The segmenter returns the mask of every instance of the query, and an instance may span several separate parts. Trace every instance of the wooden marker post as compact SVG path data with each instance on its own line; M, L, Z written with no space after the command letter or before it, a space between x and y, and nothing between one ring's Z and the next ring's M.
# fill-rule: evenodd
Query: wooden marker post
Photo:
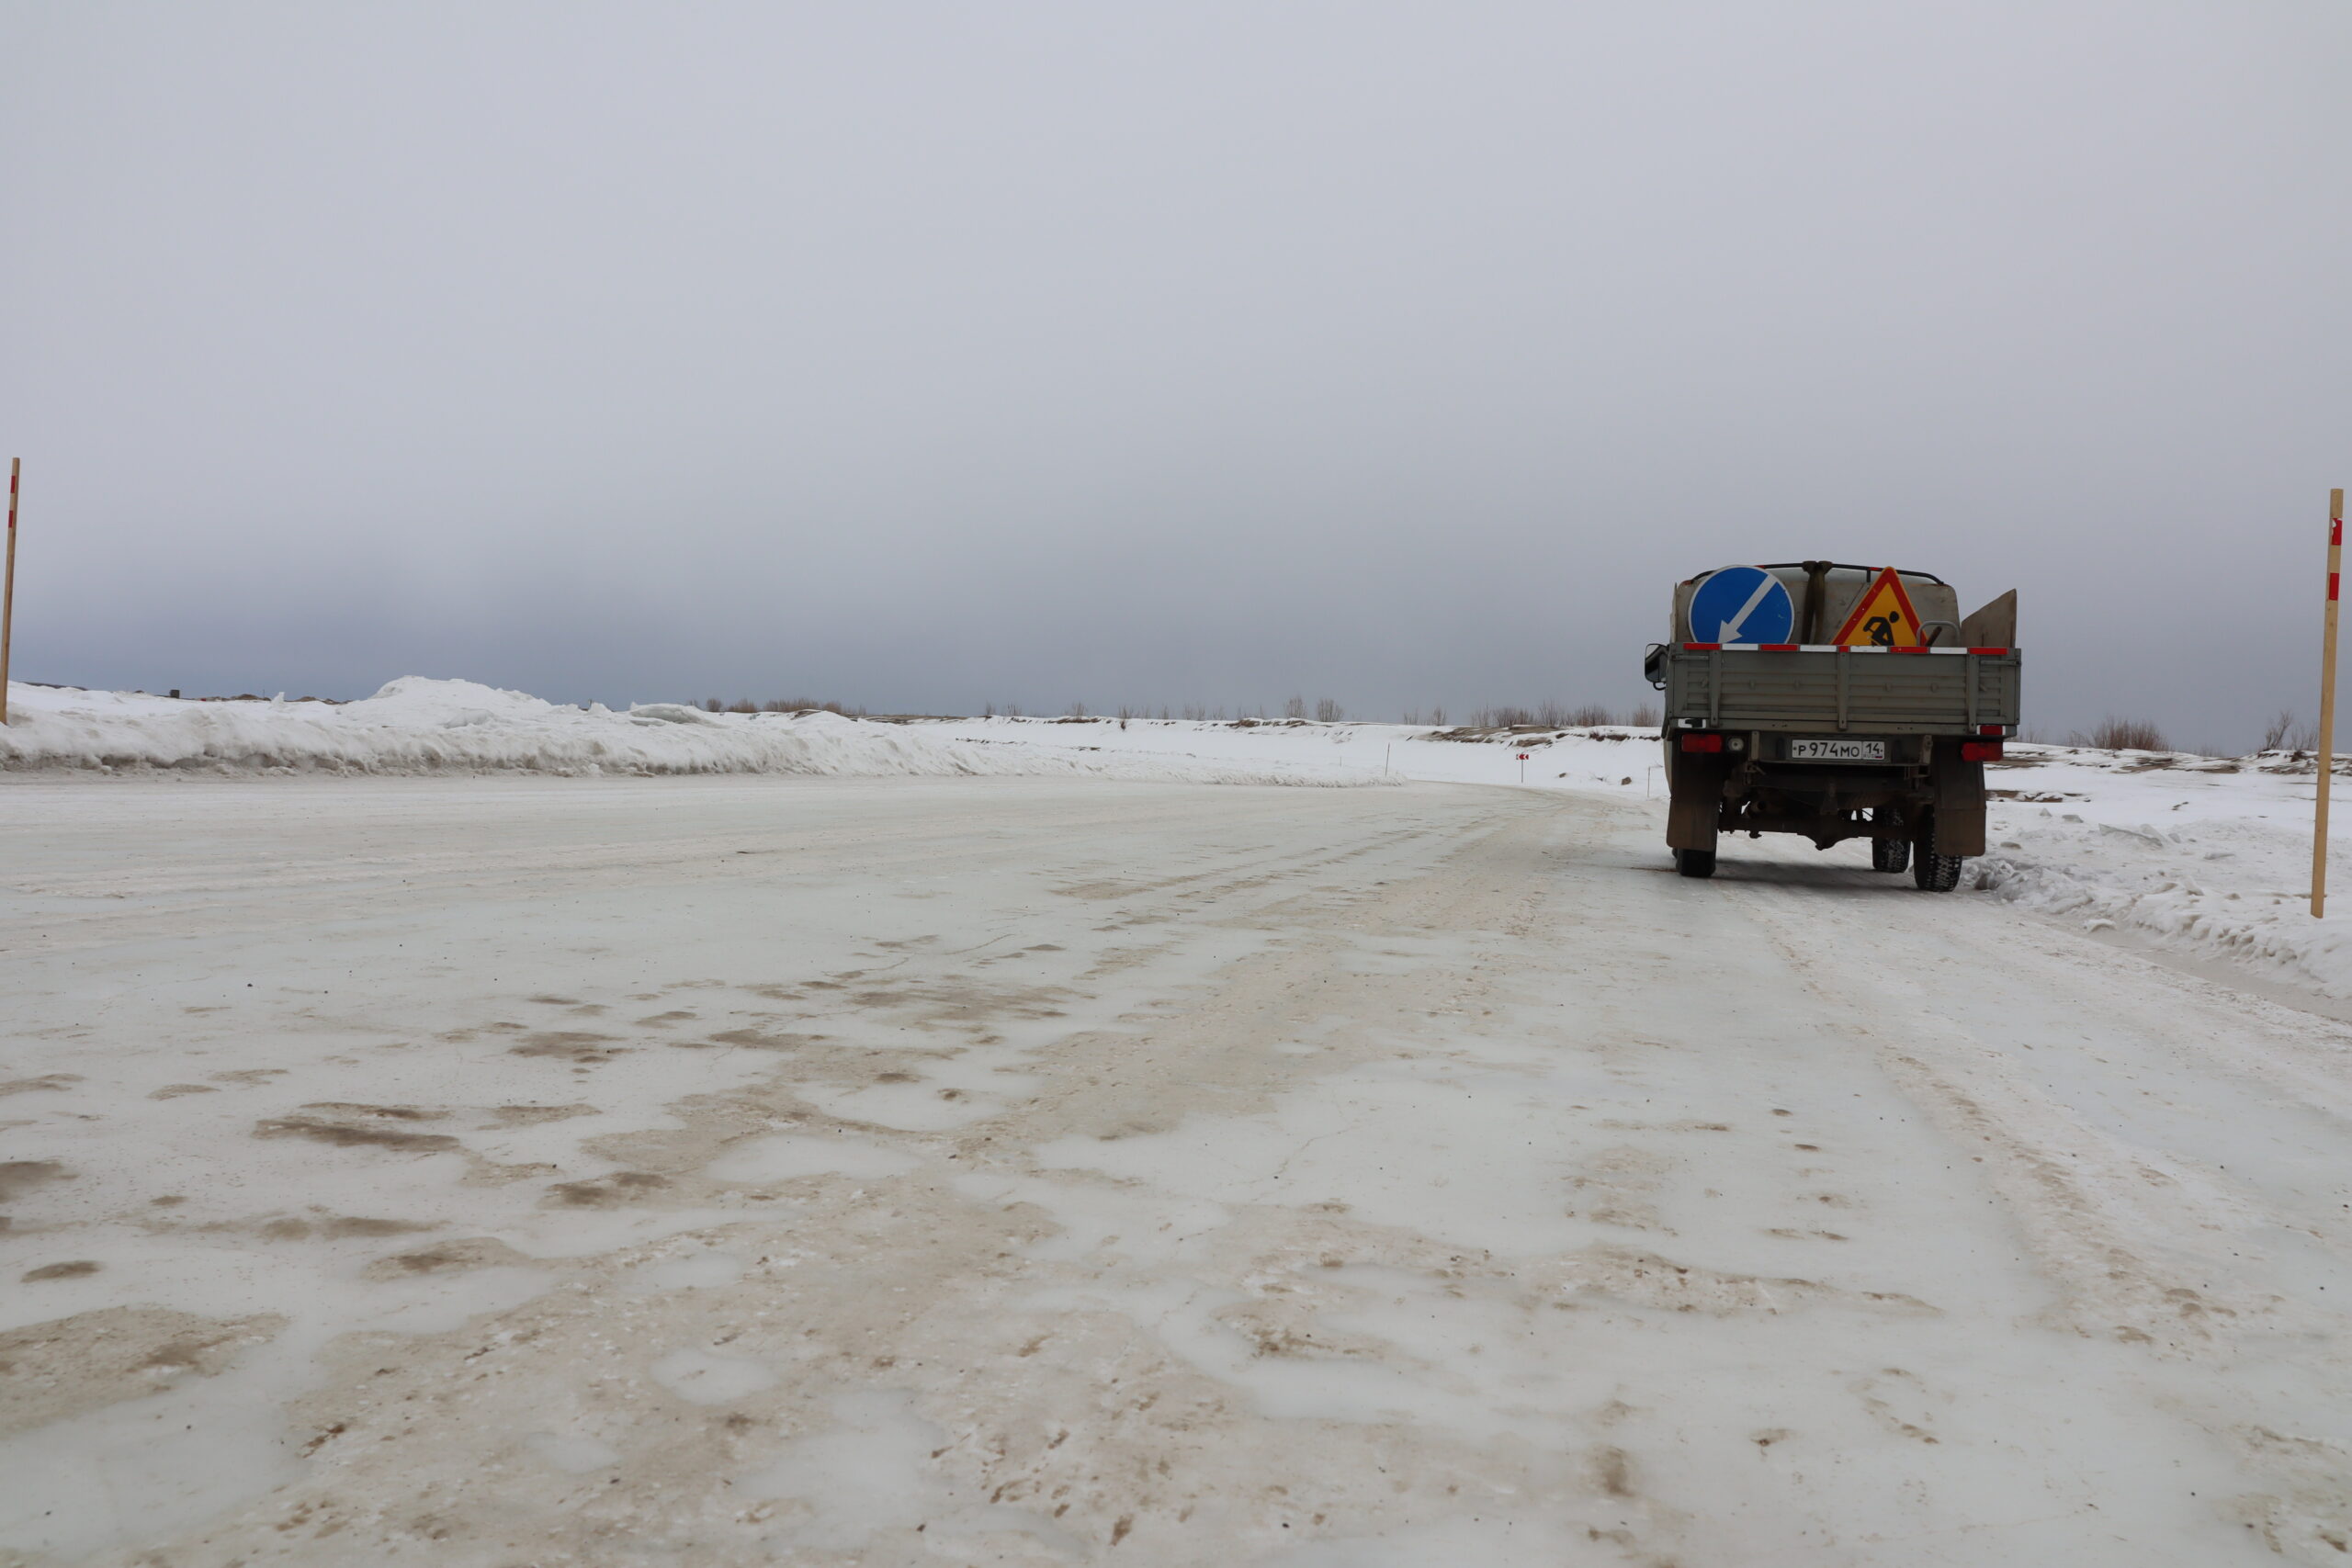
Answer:
M18 486L21 458L12 458L8 498L6 550L5 583L0 585L0 726L8 722L7 709L9 653L13 616L13 587L17 536Z
M2343 536L2344 491L2336 488L2330 493L2330 524L2324 619L2312 881L2311 909L2314 919L2324 916L2328 841L2328 822L2334 752L2333 728L2337 655L2340 570Z

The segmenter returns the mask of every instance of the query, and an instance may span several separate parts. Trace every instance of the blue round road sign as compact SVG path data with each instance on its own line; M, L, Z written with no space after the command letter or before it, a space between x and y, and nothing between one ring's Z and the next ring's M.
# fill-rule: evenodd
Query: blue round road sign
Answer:
M1777 577L1757 567L1738 566L1720 570L1708 575L1696 588L1689 607L1690 641L1732 644L1787 643L1792 640L1794 623L1793 606L1788 591Z

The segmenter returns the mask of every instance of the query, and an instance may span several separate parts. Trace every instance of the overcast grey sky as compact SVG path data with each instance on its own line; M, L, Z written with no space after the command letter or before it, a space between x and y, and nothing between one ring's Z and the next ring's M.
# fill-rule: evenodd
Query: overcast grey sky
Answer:
M1337 697L1353 713L1557 697L1631 704L1674 580L1719 564L1821 555L1939 571L1969 604L2020 588L2031 718L2060 731L2112 710L2155 716L2177 739L2251 745L2268 710L2314 705L2325 489L2352 481L2352 7L2327 1L1673 4L129 5L0 4L0 453L27 460L17 674L79 684L360 695L397 674L462 675L569 701L812 694L905 711Z

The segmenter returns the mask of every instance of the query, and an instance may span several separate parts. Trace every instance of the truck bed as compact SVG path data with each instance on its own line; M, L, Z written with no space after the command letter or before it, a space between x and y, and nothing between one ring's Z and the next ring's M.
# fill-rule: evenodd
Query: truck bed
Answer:
M1986 726L2013 727L2021 721L2019 653L2013 648L1902 649L1862 646L1661 644L1650 650L1645 669L1652 685L1663 691L1665 719L1733 729L1886 735L1978 733Z

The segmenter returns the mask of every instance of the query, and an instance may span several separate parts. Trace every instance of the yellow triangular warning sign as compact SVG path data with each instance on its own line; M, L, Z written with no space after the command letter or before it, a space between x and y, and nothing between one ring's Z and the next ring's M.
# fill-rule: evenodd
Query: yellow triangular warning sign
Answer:
M1892 568L1882 569L1856 602L1853 610L1830 641L1838 645L1916 648L1927 646L1920 631L1919 619L1896 570Z

